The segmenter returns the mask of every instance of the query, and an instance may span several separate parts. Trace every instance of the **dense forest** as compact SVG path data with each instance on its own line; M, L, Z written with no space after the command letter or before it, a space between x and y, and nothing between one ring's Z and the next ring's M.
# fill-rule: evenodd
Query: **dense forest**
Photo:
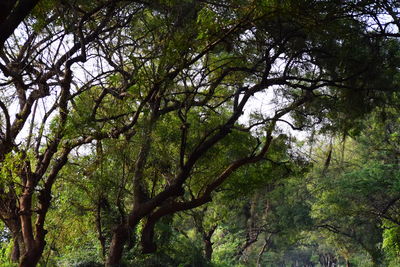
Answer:
M400 266L400 2L393 0L103 0L1 0L0 5L0 266L115 266L202 266L207 267L250 266L337 267Z

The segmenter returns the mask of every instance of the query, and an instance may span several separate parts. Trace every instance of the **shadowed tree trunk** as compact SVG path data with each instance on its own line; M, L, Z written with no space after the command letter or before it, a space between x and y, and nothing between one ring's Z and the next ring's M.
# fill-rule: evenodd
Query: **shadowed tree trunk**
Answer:
M211 262L212 258L213 248L213 242L211 242L212 235L213 235L217 227L217 225L215 225L207 232L203 233L203 237L204 249L205 259L206 257L207 261Z
M18 263L20 258L25 252L25 247L23 239L22 234L21 232L17 232L12 234L13 238L13 249L10 257L12 262L17 263Z

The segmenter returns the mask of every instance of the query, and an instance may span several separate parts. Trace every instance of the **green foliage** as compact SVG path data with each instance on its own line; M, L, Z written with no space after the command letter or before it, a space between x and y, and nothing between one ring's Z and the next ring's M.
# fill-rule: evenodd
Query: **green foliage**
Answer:
M2 266L9 267L13 267L17 266L17 264L10 261L10 255L12 251L13 247L13 243L10 239L10 234L8 230L3 223L0 222L0 262Z
M128 227L121 266L236 266L316 264L325 256L342 264L346 261L359 266L396 265L399 261L400 138L398 94L400 57L399 41L378 31L393 28L397 18L382 28L371 25L380 15L393 16L391 11L369 1L291 0L172 1L74 1L42 0L36 7L14 38L1 52L1 96L0 154L0 262L6 267L15 238L4 225L17 218L17 233L21 232L20 219L26 217L34 224L39 214L46 215L46 246L39 264L50 266L83 266L104 264L118 225ZM159 250L151 255L142 255L140 243L147 224L160 213L152 238ZM281 127L283 123L300 130L311 129L320 141L305 139L303 147ZM270 106L246 117L252 99L266 92L273 92ZM26 210L21 210L22 200L31 194ZM7 126L5 119L11 115L12 126ZM31 236L40 236L33 229Z

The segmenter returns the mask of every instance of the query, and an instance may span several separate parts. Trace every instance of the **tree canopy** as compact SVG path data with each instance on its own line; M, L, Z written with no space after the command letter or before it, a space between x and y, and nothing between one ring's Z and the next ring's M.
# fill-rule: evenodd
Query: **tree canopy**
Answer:
M37 1L6 1L0 5L0 216L1 261L12 266L69 266L73 265L142 266L193 266L249 264L290 264L301 259L306 266L313 266L316 256L324 266L365 254L376 265L398 261L398 148L398 96L400 56L399 51L399 4L395 1L345 1L241 0L219 1L188 0L126 1L118 0L84 1L41 0ZM255 108L262 98L267 99L260 109Z

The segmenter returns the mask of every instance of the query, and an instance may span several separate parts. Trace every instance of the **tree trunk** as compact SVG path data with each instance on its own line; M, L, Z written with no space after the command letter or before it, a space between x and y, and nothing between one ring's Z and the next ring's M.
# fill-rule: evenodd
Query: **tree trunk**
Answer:
M211 240L204 240L204 249L205 257L208 262L211 262L213 250L212 244Z
M14 263L18 263L19 262L20 254L21 256L20 251L20 247L18 242L17 239L14 239L13 249L11 253L11 256L10 257L12 262Z
M41 243L37 243L33 249L31 249L24 254L20 259L20 262L19 267L35 267L38 263L42 255L44 249L45 243L39 242Z
M212 258L213 248L213 242L211 242L212 237L214 233L217 228L217 225L215 225L211 227L211 228L208 232L204 231L204 229L202 225L201 228L203 230L202 237L203 235L204 251L204 255L208 262L211 262Z
M120 265L121 260L124 247L124 246L128 239L129 232L127 227L126 224L122 223L114 229L112 238L109 250L109 253L106 264L107 267L116 267Z
M21 256L24 255L25 251L25 248L22 235L21 232L17 232L19 233L13 233L13 249L10 256L12 262L14 263L18 263Z
M19 217L21 229L21 234L23 238L23 242L25 249L25 253L20 258L20 267L33 267L37 265L42 255L46 244L45 237L47 232L44 228L44 224L45 216L50 205L51 195L50 190L47 190L46 185L43 190L41 190L38 196L38 201L36 213L37 214L35 223L33 223L34 218L32 215L33 211L33 193L39 179L36 174L30 171L30 166L29 162L25 162L25 169L28 169L22 175L22 179L24 182L24 190L19 199L20 206L19 207Z
M32 223L32 199L33 189L35 185L31 176L29 172L24 178L26 182L24 191L20 199L20 218L22 234L24 244L26 249L25 253L21 256L20 261L20 267L36 266L40 258L43 251L45 245L44 236L40 237L36 234L36 240Z

